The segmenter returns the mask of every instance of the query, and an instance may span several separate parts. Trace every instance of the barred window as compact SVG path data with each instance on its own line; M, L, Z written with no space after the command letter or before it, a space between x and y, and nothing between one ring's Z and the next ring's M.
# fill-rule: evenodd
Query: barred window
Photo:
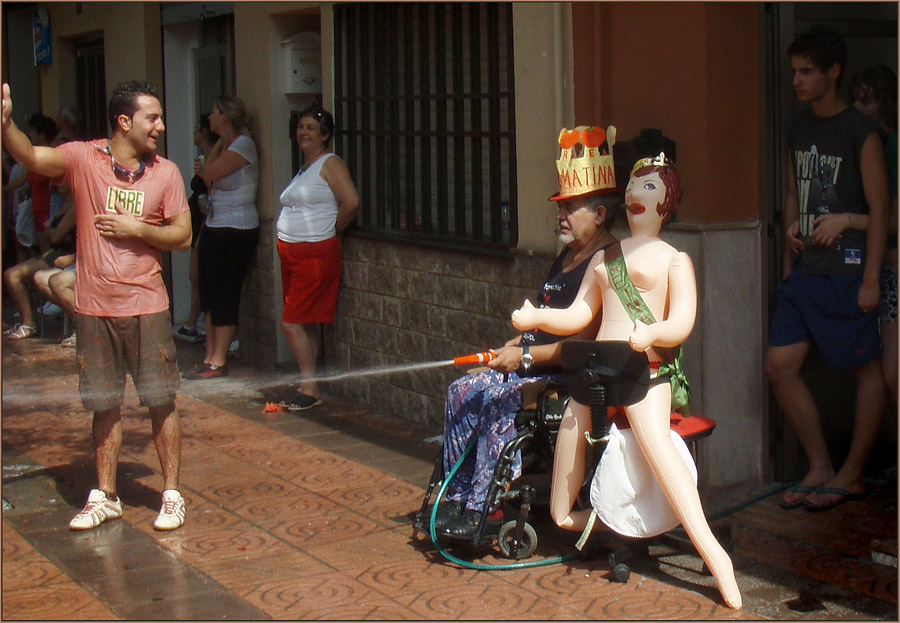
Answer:
M344 158L362 198L357 224L361 229L395 237L508 250L515 243L516 201L512 5L497 3L335 3L334 7L336 151Z

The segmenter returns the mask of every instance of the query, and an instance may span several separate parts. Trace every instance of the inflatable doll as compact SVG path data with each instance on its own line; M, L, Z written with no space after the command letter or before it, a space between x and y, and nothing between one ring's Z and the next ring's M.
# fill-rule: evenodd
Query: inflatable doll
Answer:
M740 609L742 601L730 558L714 536L706 520L694 477L669 433L673 391L668 378L659 371L672 368L664 363L661 351L680 345L692 330L696 314L696 284L692 262L687 254L678 251L657 237L662 226L673 214L681 198L681 181L673 164L661 152L658 157L639 160L634 166L625 192L626 210L631 236L621 242L620 250L612 248L595 256L592 279L586 277L573 304L565 310L537 309L527 300L512 316L512 324L521 331L537 328L553 333L568 335L587 325L602 308L602 321L596 340L627 342L634 351L647 354L651 375L651 386L644 399L623 408L635 443L625 449L642 454L665 499L711 571L727 606ZM583 531L593 519L592 510L572 511L584 477L585 433L590 431L590 413L587 407L571 399L559 431L552 478L551 515L560 528ZM611 278L614 263L625 275L631 296L642 300L656 322L648 323L633 319L623 303L621 276ZM619 251L625 262L616 261Z

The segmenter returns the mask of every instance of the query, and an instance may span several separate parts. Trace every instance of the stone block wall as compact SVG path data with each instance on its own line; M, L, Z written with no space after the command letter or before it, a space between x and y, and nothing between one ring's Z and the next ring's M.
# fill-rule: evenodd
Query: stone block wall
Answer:
M343 238L343 271L336 323L325 331L327 369L373 371L399 366L445 360L499 346L516 334L509 321L510 313L521 305L523 298L533 299L553 260L552 256L517 254L504 257L394 243L351 235ZM329 384L328 391L371 405L379 410L440 428L446 385L465 371L452 366L383 374L363 375Z
M280 289L280 270L276 265L277 250L273 219L260 221L259 243L245 278L241 299L239 334L240 346L238 354L240 359L264 368L273 368L277 362L277 353L282 305Z

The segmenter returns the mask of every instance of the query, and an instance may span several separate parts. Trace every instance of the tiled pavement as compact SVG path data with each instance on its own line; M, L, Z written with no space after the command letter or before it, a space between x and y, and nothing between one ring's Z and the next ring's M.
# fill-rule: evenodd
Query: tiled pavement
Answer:
M734 562L745 603L741 612L727 609L695 556L668 554L660 565L636 565L628 584L611 583L605 556L534 568L486 572L463 568L445 560L413 533L407 514L419 508L438 447L421 441L439 431L424 429L333 398L307 413L263 413L264 403L290 393L282 372L259 371L234 363L228 379L184 382L178 401L184 429L182 491L188 502L187 523L176 532L155 533L150 525L159 505L161 478L147 418L130 388L124 410L124 442L118 479L125 517L89 532L70 532L66 523L83 502L94 481L89 415L80 404L73 353L45 338L2 343L2 444L3 451L2 618L39 620L154 619L662 619L897 620L897 570L870 560L870 540L897 536L896 484L873 486L870 496L821 514L777 509L777 495L758 500L715 523L731 525L735 543ZM574 536L541 521L536 560L573 553ZM178 343L182 368L199 358L200 347ZM509 564L493 549L474 558L483 564Z

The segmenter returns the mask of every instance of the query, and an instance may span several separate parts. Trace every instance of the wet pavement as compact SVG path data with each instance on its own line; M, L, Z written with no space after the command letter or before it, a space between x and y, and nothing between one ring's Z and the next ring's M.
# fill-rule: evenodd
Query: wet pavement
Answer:
M545 566L497 571L468 569L444 559L422 535L414 536L409 515L419 509L440 446L424 440L439 433L327 395L324 405L302 413L264 412L265 403L290 396L289 367L266 371L231 362L229 378L184 382L178 400L184 431L181 490L187 501L187 523L175 532L155 532L150 525L159 507L162 480L148 421L129 381L123 413L124 437L118 480L125 516L87 532L70 532L67 521L81 508L95 480L90 437L91 416L80 404L73 350L60 347L49 337L2 343L2 619L44 620L153 619L390 619L635 620L664 619L897 620L897 568L873 561L873 540L894 540L882 560L896 565L897 481L870 483L869 495L824 513L780 510L774 494L742 506L711 524L717 528L730 527L734 543L733 559L745 606L740 612L725 607L710 576L703 574L700 558L658 546L651 547L652 561L634 562L628 583L613 582L605 554ZM577 534L560 531L537 509L538 548L530 562L572 554ZM454 555L483 564L511 564L493 547L479 552L453 550ZM203 354L200 346L178 341L181 369L187 369Z

